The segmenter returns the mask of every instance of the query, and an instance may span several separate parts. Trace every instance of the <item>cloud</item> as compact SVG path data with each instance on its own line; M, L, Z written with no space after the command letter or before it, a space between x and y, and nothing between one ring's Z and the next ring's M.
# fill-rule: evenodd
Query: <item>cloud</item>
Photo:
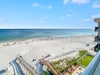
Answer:
M65 16L70 17L73 15L68 14Z
M32 6L35 7L39 7L48 9L52 9L52 6L50 5L47 6L36 3L33 3Z
M36 7L41 6L37 3L33 3L32 6L34 7Z
M5 20L2 18L0 18L0 21Z
M92 20L90 19L86 19L82 20L84 22L88 22Z
M100 18L100 14L96 14L91 17L93 18Z
M100 8L100 2L97 1L93 3L93 8Z
M64 4L65 4L69 2L78 4L82 4L89 3L91 1L89 0L64 0Z
M71 17L73 15L70 14L66 14L68 15L62 16L61 15L60 19L63 20L67 18L67 17Z
M89 1L91 0L72 0L72 3L82 4L87 3L91 2Z
M68 3L70 1L68 0L64 0L64 4Z
M50 4L48 7L47 5L47 9L52 9L52 6Z

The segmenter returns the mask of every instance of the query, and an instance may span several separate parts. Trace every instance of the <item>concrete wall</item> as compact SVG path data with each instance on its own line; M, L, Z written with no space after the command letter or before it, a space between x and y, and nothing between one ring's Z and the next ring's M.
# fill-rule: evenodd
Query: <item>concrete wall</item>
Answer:
M100 32L98 32L98 38L100 38Z
M98 22L98 27L100 27L100 22Z

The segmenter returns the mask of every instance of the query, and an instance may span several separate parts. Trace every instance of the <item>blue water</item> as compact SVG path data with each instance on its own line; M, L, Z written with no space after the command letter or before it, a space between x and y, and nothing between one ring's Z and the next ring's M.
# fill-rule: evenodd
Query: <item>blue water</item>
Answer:
M58 37L67 37L72 36L85 35L89 35L94 34L94 30L90 29L0 29L0 42L6 41L19 40L25 39L38 38L43 38L43 37L47 38L50 37L48 38L53 37L51 38Z

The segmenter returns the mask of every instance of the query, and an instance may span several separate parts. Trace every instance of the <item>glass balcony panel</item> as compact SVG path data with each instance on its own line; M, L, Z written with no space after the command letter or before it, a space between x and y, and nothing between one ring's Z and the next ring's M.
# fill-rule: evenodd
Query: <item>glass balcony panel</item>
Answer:
M94 41L96 42L100 42L100 38L97 36L96 36Z
M95 27L95 31L98 32L100 32L100 27Z
M100 44L98 44L94 47L94 51L98 52L100 49Z

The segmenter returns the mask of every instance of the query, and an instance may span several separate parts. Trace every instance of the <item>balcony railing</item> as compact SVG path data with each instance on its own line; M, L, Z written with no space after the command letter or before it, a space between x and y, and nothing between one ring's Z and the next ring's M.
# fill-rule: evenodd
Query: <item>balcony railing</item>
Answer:
M95 27L95 31L100 31L100 27Z
M98 44L94 47L94 51L98 52L100 49L100 44Z
M100 51L99 51L90 63L82 74L83 75L100 75Z
M100 27L95 27L95 31L97 31L99 28Z
M96 36L94 41L96 42L100 42L100 38L97 36Z

